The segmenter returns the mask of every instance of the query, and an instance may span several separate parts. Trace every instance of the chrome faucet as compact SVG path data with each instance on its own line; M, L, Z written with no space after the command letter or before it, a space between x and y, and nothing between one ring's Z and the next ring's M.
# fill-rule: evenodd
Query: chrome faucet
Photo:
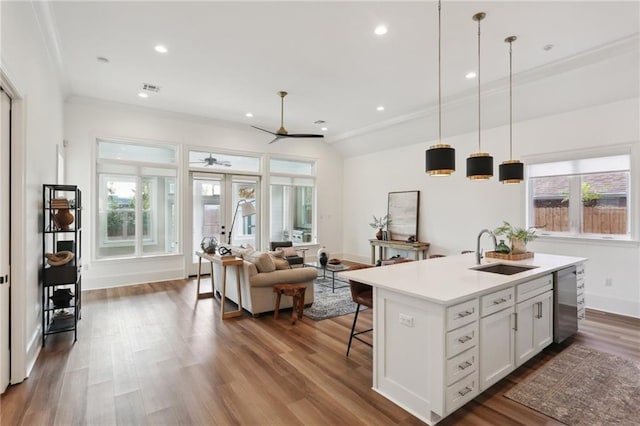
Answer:
M484 233L488 233L492 238L493 240L494 250L496 250L497 244L496 238L493 232L488 229L482 229L478 235L477 240L476 260L478 265L481 263L482 255L482 254L480 246L480 242L481 238Z

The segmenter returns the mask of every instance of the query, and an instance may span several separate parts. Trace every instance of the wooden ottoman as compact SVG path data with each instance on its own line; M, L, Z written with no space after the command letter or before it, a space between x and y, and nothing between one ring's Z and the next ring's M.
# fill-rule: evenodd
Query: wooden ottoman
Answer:
M277 294L276 302L274 312L274 319L278 319L280 302L282 295L293 297L292 304L292 324L295 324L298 318L302 318L303 314L305 295L306 286L302 284L277 284L273 286L273 292Z

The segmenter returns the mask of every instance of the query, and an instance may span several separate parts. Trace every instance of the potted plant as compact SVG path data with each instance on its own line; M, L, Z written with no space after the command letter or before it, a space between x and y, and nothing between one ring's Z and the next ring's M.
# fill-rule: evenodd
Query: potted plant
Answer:
M586 182L582 182L581 190L582 194L582 200L583 206L587 207L591 207L596 206L597 200L601 198L601 194L597 192L592 190L592 185Z
M369 223L369 224L372 228L377 229L376 236L377 240L381 240L383 235L383 231L391 221L388 214L384 216L377 219L375 215L373 215L373 222Z
M526 245L527 243L536 239L538 235L535 235L536 227L532 227L527 229L512 226L512 225L504 220L502 225L494 230L495 236L500 236L504 235L510 242L512 254L518 254L527 253Z

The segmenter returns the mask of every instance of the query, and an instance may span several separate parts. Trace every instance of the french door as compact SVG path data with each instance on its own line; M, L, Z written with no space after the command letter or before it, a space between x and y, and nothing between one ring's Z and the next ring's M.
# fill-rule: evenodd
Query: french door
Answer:
M0 121L0 207L0 254L0 393L4 392L9 383L10 377L10 360L9 339L10 329L9 316L10 286L9 282L10 256L10 203L10 142L11 100L5 92L0 89L1 116Z
M191 172L190 176L191 196L191 227L190 260L187 264L188 275L195 275L197 271L198 258L194 253L201 250L202 238L213 237L220 243L236 245L259 247L259 177L216 173Z

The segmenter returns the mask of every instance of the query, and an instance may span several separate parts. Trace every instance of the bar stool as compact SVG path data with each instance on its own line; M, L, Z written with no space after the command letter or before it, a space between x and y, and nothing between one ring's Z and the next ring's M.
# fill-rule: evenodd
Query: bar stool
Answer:
M355 314L348 343L346 355L348 357L352 341L354 338L372 347L372 344L360 338L359 335L365 333L373 331L373 328L356 332L356 325L360 309L360 306L365 306L371 310L373 307L373 290L372 286L352 280L349 280L350 288L353 302L357 304L357 308ZM372 267L369 265L355 265L350 268L350 270L362 269Z

